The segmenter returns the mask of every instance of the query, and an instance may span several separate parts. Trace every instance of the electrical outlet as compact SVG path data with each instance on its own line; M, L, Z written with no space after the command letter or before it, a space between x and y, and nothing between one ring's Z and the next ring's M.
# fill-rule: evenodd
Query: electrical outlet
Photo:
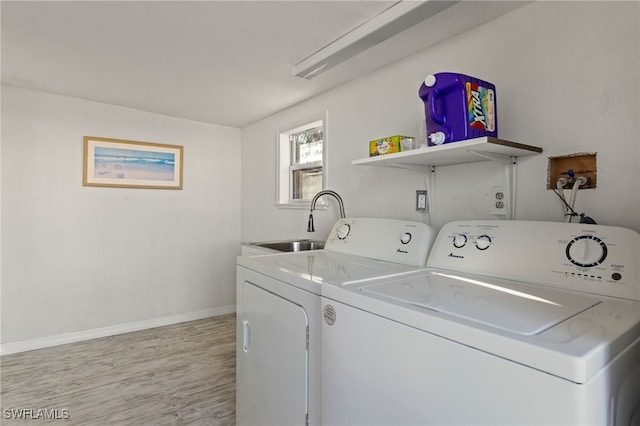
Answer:
M491 208L491 213L495 215L502 215L506 216L507 212L508 202L505 191L503 186L495 186L491 188L490 198Z
M427 191L425 190L417 190L416 193L416 211L426 213L428 209L427 196Z

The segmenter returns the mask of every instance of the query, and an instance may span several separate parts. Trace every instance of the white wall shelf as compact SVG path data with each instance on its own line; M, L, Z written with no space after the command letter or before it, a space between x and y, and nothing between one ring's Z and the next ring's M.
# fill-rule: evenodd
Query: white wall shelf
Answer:
M472 139L435 146L424 147L417 149L398 153L353 160L352 165L360 165L386 167L397 167L412 168L430 166L439 166L465 163L488 160L490 156L517 157L542 153L542 148L490 137L481 137Z
M429 172L434 173L436 166L450 165L490 160L501 164L504 168L504 185L508 202L506 218L513 220L515 216L516 171L517 157L540 154L542 152L542 148L490 137L482 137L436 146L431 146L398 153L353 160L352 165L387 167L417 170L425 173L430 209L434 211L435 180L429 178Z

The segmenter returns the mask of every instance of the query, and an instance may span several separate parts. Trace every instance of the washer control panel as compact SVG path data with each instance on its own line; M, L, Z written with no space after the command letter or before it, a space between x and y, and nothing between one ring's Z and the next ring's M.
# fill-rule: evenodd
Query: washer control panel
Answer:
M426 266L530 282L609 296L640 300L640 234L633 230L617 227L597 225L549 222L517 221L461 221L449 223L443 226L430 253Z

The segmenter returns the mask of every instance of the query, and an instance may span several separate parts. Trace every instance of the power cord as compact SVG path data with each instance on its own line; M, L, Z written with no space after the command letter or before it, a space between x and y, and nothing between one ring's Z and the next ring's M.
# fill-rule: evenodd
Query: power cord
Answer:
M553 189L554 193L560 198L567 213L564 215L568 217L568 222L570 222L573 217L579 216L580 218L579 224L580 223L593 224L597 224L595 220L590 217L585 215L585 213L579 213L581 214L576 213L574 209L568 204L563 195L556 189ZM565 178L561 178L557 181L559 181Z

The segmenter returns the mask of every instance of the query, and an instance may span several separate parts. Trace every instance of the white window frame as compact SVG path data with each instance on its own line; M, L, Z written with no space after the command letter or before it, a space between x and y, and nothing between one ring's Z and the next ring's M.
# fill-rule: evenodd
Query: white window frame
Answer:
M326 168L327 150L327 114L325 113L322 117L318 117L294 128L284 131L278 131L276 136L277 142L277 165L276 202L276 206L280 208L309 208L311 200L291 200L293 181L292 183L291 168L292 149L289 140L289 136L294 133L298 133L319 126L323 126L323 149L322 162L307 164L303 168L322 165L322 189L325 189L327 184Z

